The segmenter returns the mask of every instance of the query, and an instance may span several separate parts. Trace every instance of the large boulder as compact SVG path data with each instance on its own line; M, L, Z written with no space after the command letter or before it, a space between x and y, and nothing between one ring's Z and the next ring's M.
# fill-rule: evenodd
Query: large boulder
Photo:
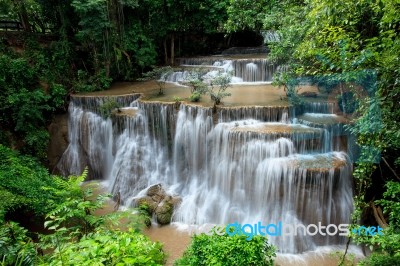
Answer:
M152 213L155 211L158 205L158 202L155 202L151 197L147 196L143 197L142 197L136 200L136 205L138 206L143 205L147 205L149 208L149 212Z
M160 183L149 187L146 192L145 196L136 199L135 202L137 206L143 205L147 205L149 208L150 216L155 215L157 222L161 225L170 224L171 220L174 210L182 201L180 197L176 196L168 195Z
M170 199L165 198L157 207L155 211L156 218L158 223L161 225L169 224L171 221L172 216L174 209L174 207Z

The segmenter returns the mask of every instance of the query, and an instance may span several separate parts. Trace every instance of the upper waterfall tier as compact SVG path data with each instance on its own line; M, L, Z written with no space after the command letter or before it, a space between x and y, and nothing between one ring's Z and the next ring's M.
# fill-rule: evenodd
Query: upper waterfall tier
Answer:
M304 225L321 222L322 225L348 223L352 209L351 163L346 152L346 145L338 144L347 135L342 131L333 131L331 126L303 122L318 115L305 113L301 119L292 116L297 112L289 107L223 107L213 108L182 104L178 107L173 103L142 101L135 94L116 98L124 107L107 117L102 117L100 110L107 97L72 97L69 109L69 145L58 165L58 169L63 175L80 174L87 165L92 178L108 179L112 193L119 193L123 204L131 206L136 196L150 185L161 184L167 189L169 194L179 194L182 198L182 203L173 215L173 222L202 225L206 223L225 224L236 222L245 223L275 223L279 222ZM344 244L345 238L337 236L324 237L291 235L269 239L273 244L277 245L280 252L295 253L312 250L321 245ZM332 117L329 104L310 103L308 109L324 111L320 116L327 119Z
M251 82L271 82L274 74L278 69L278 65L267 58L266 54L262 56L258 55L255 59L248 56L250 58L233 57L235 56L227 57L220 57L216 56L212 57L182 58L177 59L179 65L185 69L190 67L191 69L176 72L168 77L168 81L173 82L179 82L183 81L187 78L189 71L193 70L193 68L202 68L211 72L214 71L220 71L231 74L233 76L232 83Z

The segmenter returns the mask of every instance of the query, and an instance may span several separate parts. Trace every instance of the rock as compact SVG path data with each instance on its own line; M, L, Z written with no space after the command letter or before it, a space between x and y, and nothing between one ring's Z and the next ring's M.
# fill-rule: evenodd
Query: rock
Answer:
M166 195L166 193L164 189L162 188L161 184L156 184L158 185L154 185L148 188L146 195L151 197L154 201L158 203L162 201Z
M146 192L146 195L142 197L135 200L136 205L139 206L142 204L145 204L149 206L149 214L151 217L154 213L158 223L161 225L170 224L171 220L175 207L179 205L183 200L178 196L168 195L164 189L163 189L161 184L157 184L149 187Z
M155 211L158 205L158 202L155 202L151 197L147 196L140 198L135 200L137 206L139 206L143 204L145 204L149 206L149 210L152 214Z
M155 211L157 222L161 225L165 225L170 223L174 209L174 207L171 201L172 200L163 200L157 207Z
M182 198L178 196L173 196L171 200L172 205L173 203L174 208L175 208L182 202Z
M59 168L57 170L57 165L69 144L68 135L68 114L59 114L54 117L52 122L48 127L48 131L50 135L50 139L48 147L47 156L49 162L48 166L52 173L56 174L60 174Z

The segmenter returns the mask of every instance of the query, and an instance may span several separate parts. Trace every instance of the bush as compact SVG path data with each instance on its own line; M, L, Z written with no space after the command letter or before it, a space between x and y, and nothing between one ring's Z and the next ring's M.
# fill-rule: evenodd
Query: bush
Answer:
M32 241L27 235L27 230L21 227L17 223L12 222L3 224L0 228L0 265L4 266L9 265L19 265L23 266L27 265L35 265L34 261L35 262L37 254L34 243Z
M371 256L364 260L359 263L358 265L363 266L400 266L400 256L391 256L380 254L373 253Z
M140 81L145 81L154 80L158 86L159 90L158 95L163 95L164 93L165 85L169 76L169 75L173 73L173 69L169 66L164 66L166 67L153 67L153 70L143 74L143 78L137 79Z
M46 187L55 187L53 182L56 177L50 176L45 168L40 165L36 160L28 156L23 156L0 144L0 211L3 215L17 211L22 212L28 212L38 216L44 216L49 209L47 202L55 197L52 192L43 188Z
M106 97L100 107L100 114L101 114L103 118L107 119L112 113L116 108L119 112L122 105L118 103L115 97Z
M53 209L46 215L45 227L53 233L49 235L41 235L40 240L40 245L43 250L55 250L50 254L42 257L42 265L162 265L165 257L160 243L152 243L146 236L139 234L139 227L143 226L143 218L139 209L139 215L135 216L128 212L116 212L100 216L95 214L95 211L103 207L105 199L110 196L99 195L95 198L93 191L97 184L93 183L85 184L84 189L81 188L81 184L87 176L88 172L86 168L82 175L69 177L67 181L57 180L59 190L53 193L64 200L60 203L49 202ZM116 228L123 219L125 228L129 228L128 232L123 232ZM47 189L54 190L52 187Z
M62 249L57 248L51 256L46 257L42 265L119 265L148 265L150 266L163 265L165 259L165 255L162 251L162 245L157 242L153 243L145 236L139 233L135 232L131 229L127 232L106 230L101 228L82 237L77 243L71 242L65 244Z
M257 266L266 266L273 265L273 259L275 256L275 248L271 245L268 244L267 239L261 236L255 236L249 241L246 240L246 236L240 236L236 235L232 236L225 235L221 236L215 234L210 236L205 234L200 234L193 237L191 244L185 252L182 258L176 261L175 262L175 266L206 266L210 265L231 266L241 265L246 266L252 265Z
M191 102L196 102L200 101L201 97L201 94L198 92L193 92L190 96L189 98Z
M208 95L209 93L211 99L214 103L214 106L220 104L222 99L226 97L231 96L231 93L226 92L227 89L230 85L231 80L232 76L229 74L222 74L220 73L211 81L210 86L208 89Z
M365 244L374 249L373 254L368 258L360 263L360 265L373 266L389 265L391 266L400 265L400 183L398 182L390 181L385 184L386 190L383 194L383 199L376 200L375 203L383 207L384 213L389 217L388 221L388 225L383 231L383 235L368 236L360 235L352 233L352 236L356 244Z

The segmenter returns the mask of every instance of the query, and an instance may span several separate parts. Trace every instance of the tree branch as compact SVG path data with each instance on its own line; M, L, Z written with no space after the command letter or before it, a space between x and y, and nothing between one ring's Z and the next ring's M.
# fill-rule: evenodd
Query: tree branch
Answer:
M372 208L374 217L376 220L379 226L383 228L386 228L388 225L386 221L380 208L381 207L376 207L373 201L370 202L370 207Z
M382 159L384 162L392 172L397 179L400 180L400 178L395 171L389 164L383 156Z

